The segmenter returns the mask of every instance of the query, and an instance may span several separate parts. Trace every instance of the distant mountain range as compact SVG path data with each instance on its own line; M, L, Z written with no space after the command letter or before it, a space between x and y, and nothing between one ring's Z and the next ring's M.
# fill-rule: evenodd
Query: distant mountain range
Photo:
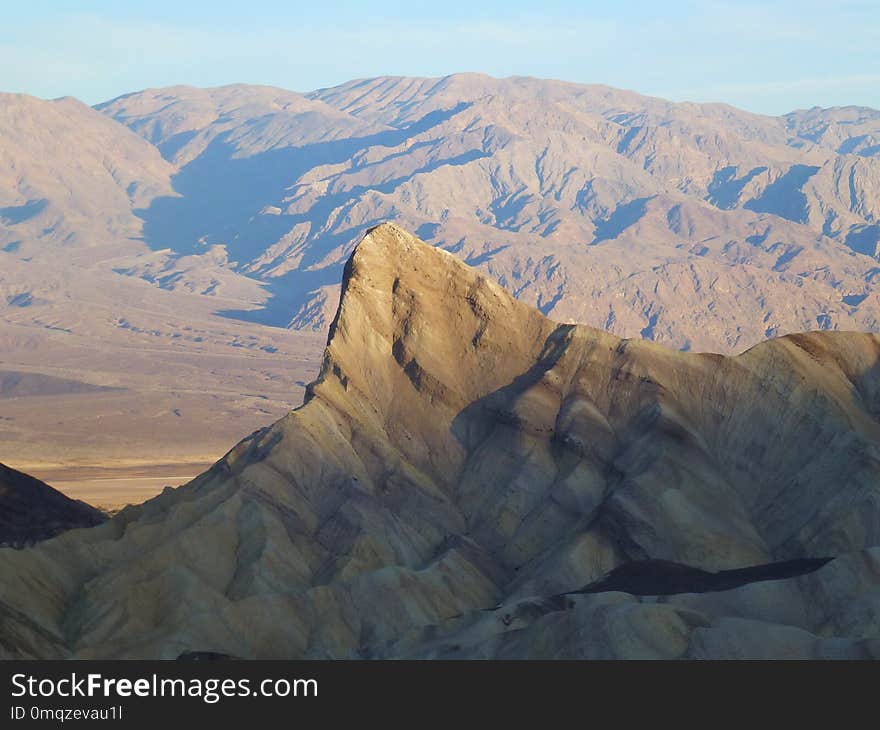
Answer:
M224 655L245 658L880 658L880 525L878 499L880 476L880 337L874 334L820 332L775 338L736 357L678 352L650 342L623 340L594 328L556 323L513 297L490 278L389 223L369 231L345 264L341 298L319 372L302 407L243 440L212 468L185 486L123 511L96 529L72 531L25 551L0 550L0 655L9 658L168 658Z
M306 94L246 85L206 89L178 87L132 93L89 109L69 98L49 103L21 96L4 96L0 108L0 140L6 180L0 193L0 245L13 261L51 251L54 257L73 257L95 275L125 274L143 278L158 286L222 298L218 310L274 325L325 329L334 310L342 264L365 228L391 218L494 276L514 295L557 319L582 321L626 337L641 337L692 350L734 351L775 335L813 329L879 330L880 303L873 289L880 236L880 111L854 107L800 111L774 119L719 104L673 103L611 88L524 78L499 79L463 73L440 79L382 78L357 81ZM27 281L5 292L9 305L47 297Z
M439 79L384 78L353 82L302 96L269 88L240 86L209 90L177 88L138 93L100 105L98 109L144 137L180 170L171 183L182 198L157 200L143 214L145 240L155 249L172 249L128 270L165 286L192 286L194 262L180 266L180 256L225 257L237 271L270 283L275 298L259 319L275 324L324 328L334 308L341 264L365 227L393 218L493 275L516 296L559 319L576 319L627 337L644 337L685 349L731 351L771 336L809 329L877 329L880 304L873 292L880 221L880 111L857 108L810 110L772 119L721 105L677 104L603 87L519 78L499 80L475 74Z

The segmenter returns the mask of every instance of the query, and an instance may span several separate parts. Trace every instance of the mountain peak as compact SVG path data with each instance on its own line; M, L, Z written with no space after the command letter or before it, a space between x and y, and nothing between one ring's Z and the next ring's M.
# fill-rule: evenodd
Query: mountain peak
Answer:
M369 247L374 247L386 250L392 250L405 252L410 252L414 246L423 246L434 249L393 221L385 221L367 229L356 250L360 250Z
M401 376L424 397L436 399L441 391L459 406L512 379L540 349L546 336L556 325L535 310L515 300L502 286L447 252L427 244L395 223L387 222L369 229L346 262L338 311L331 326L323 366L314 393L328 392L333 382L342 387L336 396L348 399L355 390L377 405L385 404L395 393L400 396ZM522 364L514 353L523 353Z
M442 249L428 244L395 222L386 221L368 229L353 251L343 279L343 297L350 284L348 280L352 275L372 277L383 271L394 276L394 280L404 276L423 276L426 272L425 267L438 267L454 275L472 278L482 278L491 281L481 273L470 267L453 255ZM499 292L505 292L500 286L492 282Z
M779 606L799 620L804 654L824 657L823 635L833 636L836 656L857 655L868 624L852 624L840 591L856 600L876 589L878 574L869 550L880 536L870 491L878 483L878 336L826 332L776 339L736 357L679 353L649 342L625 341L588 327L555 323L512 297L491 279L388 222L368 231L348 260L342 298L320 372L305 405L243 441L221 462L186 486L119 514L107 528L88 534L77 531L3 559L0 605L12 617L0 633L0 655L171 658L191 650L261 658L417 656L532 656L677 657L745 655L759 645L767 655L785 656L791 635L779 632ZM768 580L767 565L794 558L817 568L806 605L800 584L773 569L773 610L738 597L723 605L686 596L694 584L675 576L746 580ZM612 589L670 591L633 584L646 568L664 570L686 597L645 604ZM730 616L750 619L728 640Z

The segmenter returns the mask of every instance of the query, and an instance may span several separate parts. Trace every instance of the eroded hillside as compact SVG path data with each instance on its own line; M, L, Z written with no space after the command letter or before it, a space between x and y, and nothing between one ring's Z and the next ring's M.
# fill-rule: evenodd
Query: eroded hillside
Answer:
M104 526L69 533L25 552L0 551L3 649L7 656L164 657L202 650L245 657L455 656L460 657L878 657L880 630L880 453L880 338L868 333L809 333L767 341L736 357L689 354L582 326L554 323L454 256L425 244L395 225L383 225L368 233L346 263L341 300L317 380L308 388L306 403L270 428L255 432L194 482L121 513ZM623 592L646 559L686 583L662 600Z

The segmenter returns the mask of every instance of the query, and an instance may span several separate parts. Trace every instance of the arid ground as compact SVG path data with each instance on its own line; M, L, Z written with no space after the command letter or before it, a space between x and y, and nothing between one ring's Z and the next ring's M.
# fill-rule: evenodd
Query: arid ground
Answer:
M324 336L250 325L251 330L277 352L231 346L210 339L200 345L201 352L189 352L143 341L158 338L122 330L90 349L87 342L55 348L56 333L29 338L30 347L5 346L0 372L0 461L40 478L70 496L110 511L146 500L168 487L185 483L220 457L246 433L268 425L301 402L304 384L315 376ZM0 326L0 342L15 342L14 330Z

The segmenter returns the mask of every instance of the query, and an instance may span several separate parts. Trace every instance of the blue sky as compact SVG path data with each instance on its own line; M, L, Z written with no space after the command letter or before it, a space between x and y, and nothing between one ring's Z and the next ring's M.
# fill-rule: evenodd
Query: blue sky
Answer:
M466 2L340 2L316 0L310 2L153 0L144 3L89 0L0 0L0 89L50 98L69 94L93 104L133 90L181 83L208 86L237 82L264 83L304 92L355 78L388 74L439 76L460 71L479 71L497 76L528 75L610 85L677 100L723 101L757 112L776 114L803 107L857 104L880 108L880 8L878 0L679 1L527 2L486 0Z

